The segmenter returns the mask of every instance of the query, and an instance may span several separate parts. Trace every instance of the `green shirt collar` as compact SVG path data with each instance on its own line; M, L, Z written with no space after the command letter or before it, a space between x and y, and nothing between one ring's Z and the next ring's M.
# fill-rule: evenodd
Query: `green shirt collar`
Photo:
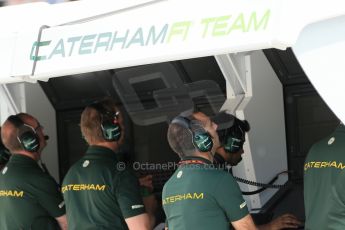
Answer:
M86 152L86 156L89 157L93 157L91 158L96 159L109 158L114 160L118 160L117 157L116 152L108 148L102 146L98 146L94 145L93 146L89 146L89 147Z
M201 161L206 164L212 164L212 162L205 158L196 156L187 156L189 157L185 157L181 160L183 161L194 160Z
M33 159L25 155L19 154L12 154L11 159L10 157L9 163L16 163L29 165L38 166L37 162Z

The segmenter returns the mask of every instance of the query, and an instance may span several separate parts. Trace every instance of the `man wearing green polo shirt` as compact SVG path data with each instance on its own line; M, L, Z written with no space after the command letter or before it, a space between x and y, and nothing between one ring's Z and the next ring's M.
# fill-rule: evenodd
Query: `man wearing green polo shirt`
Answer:
M218 126L217 131L219 138L221 146L216 150L214 157L214 163L218 168L222 169L226 169L226 172L228 172L232 169L228 167L235 166L242 161L242 154L244 153L243 146L245 142L245 135L250 129L249 123L247 121L243 121L230 114L229 114L224 111L220 113L212 119ZM277 230L289 228L298 228L301 224L299 220L294 215L287 213L276 218L267 224L258 226L259 229L273 230Z
M3 142L6 147L12 154L9 161L0 173L0 229L3 230L31 229L35 230L48 229L67 229L65 210L63 200L57 184L49 174L38 165L42 151L46 145L46 137L43 132L43 128L35 118L28 114L19 114L10 116L4 123L1 130L1 137Z
M121 114L112 100L107 100L90 105L85 108L81 116L81 129L83 136L89 145L89 147L84 157L83 157L71 167L63 181L62 191L66 204L68 226L69 230L92 229L96 230L101 229L116 229L145 230L150 229L150 220L148 214L145 213L145 208L141 197L138 179L129 171L124 168L124 164L118 161L116 152L124 140L124 128Z
M336 229L336 230L345 229L345 216L344 189L345 151L345 128L342 123L334 132L312 146L306 158L304 166L304 196L306 220L305 225L305 230L313 230Z
M216 130L221 123L217 124L213 122L204 113L196 112L189 116L182 115L175 118L171 123L168 130L168 140L171 147L181 158L180 166L174 174L165 185L163 190L162 199L163 206L167 219L167 229L178 230L196 229L201 230L217 229L218 230L229 230L232 226L236 229L243 229L250 230L254 229L267 230L276 230L286 228L297 228L300 222L292 215L286 214L267 224L256 227L248 210L238 185L231 174L217 168L213 163L215 151L225 152L224 143L220 143L218 134ZM249 125L244 122L237 127L242 130L226 148L238 151L236 155L222 160L228 160L234 165L240 162L243 151L242 147L244 140L243 134L249 130ZM222 139L226 138L229 133L225 133ZM231 121L231 126L235 123Z
M175 118L171 123L168 130L168 140L171 147L181 158L180 166L165 185L163 190L162 199L163 206L167 219L167 228L173 230L185 230L190 229L207 230L211 229L226 230L230 229L230 223L237 229L257 229L248 211L246 203L243 198L238 185L231 175L214 167L212 162L215 151L220 146L217 131L216 133L217 125L211 121L204 113L197 112L188 116L182 115Z

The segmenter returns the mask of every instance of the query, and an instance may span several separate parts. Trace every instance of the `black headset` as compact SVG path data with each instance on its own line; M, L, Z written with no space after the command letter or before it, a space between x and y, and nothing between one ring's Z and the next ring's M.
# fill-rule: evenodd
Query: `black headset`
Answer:
M249 123L245 120L241 120L235 117L233 117L234 121L232 126L226 129L217 131L219 138L220 142L224 148L227 153L236 153L240 151L243 147L245 140L245 133L249 131L250 129ZM233 115L228 114L231 116Z
M103 138L107 141L117 141L120 139L121 135L121 128L118 122L118 116L119 112L117 111L110 111L105 108L100 102L92 104L89 107L93 108L99 113L101 122L101 127Z
M40 144L39 138L37 134L36 129L31 126L26 124L16 115L12 115L8 117L8 121L9 121L18 129L17 132L17 138L23 149L29 152L36 152L39 150Z
M188 129L192 136L192 142L195 148L201 152L210 152L213 146L213 142L212 137L202 126L202 125L195 120L191 120L188 118L180 115L176 117L171 121L171 124L178 124L187 129Z

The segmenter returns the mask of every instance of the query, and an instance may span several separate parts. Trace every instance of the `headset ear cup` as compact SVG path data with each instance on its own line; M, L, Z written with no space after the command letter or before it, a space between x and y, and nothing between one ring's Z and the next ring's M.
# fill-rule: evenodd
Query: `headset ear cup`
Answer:
M117 111L113 111L113 109L109 110L109 108L104 107L104 105L100 102L99 102L89 105L89 106L97 111L99 115L101 124L101 128L103 137L106 141L118 141L121 137L121 128L118 122L118 116L119 112Z
M190 129L192 132L192 136L193 140L192 140L194 145L199 151L204 152L209 152L212 150L213 146L213 141L211 136L204 128L200 122L193 120L190 123Z
M187 129L188 129L192 136L192 142L195 148L200 151L203 152L209 152L212 150L213 146L213 141L211 136L202 126L198 121L190 120L189 118L181 116L178 116L173 119L171 123L174 124L178 124Z
M207 152L211 151L213 146L213 142L211 137L209 133L205 132L201 132L203 133L194 133L193 138L193 142L195 146L199 151L203 152Z
M120 139L121 135L121 128L118 123L104 122L102 124L102 130L103 136L106 140L111 141L118 141Z
M40 146L39 140L38 136L34 133L30 131L25 131L27 132L22 133L18 138L24 150L31 152L37 152Z
M227 135L225 139L224 148L228 153L236 153L242 149L245 141L245 133L240 126L233 126Z
M239 139L235 137L231 136L227 138L226 139L224 144L224 148L226 152L231 153L236 153L242 149L243 147L243 142Z

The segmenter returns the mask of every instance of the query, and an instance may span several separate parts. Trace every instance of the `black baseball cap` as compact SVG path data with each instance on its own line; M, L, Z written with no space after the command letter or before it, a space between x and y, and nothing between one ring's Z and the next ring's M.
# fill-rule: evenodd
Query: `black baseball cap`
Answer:
M237 118L233 115L228 113L225 111L221 111L211 118L212 121L218 125L217 130L222 130L230 128L236 125L240 126L243 131L247 132L250 130L250 126L247 120L241 120Z

